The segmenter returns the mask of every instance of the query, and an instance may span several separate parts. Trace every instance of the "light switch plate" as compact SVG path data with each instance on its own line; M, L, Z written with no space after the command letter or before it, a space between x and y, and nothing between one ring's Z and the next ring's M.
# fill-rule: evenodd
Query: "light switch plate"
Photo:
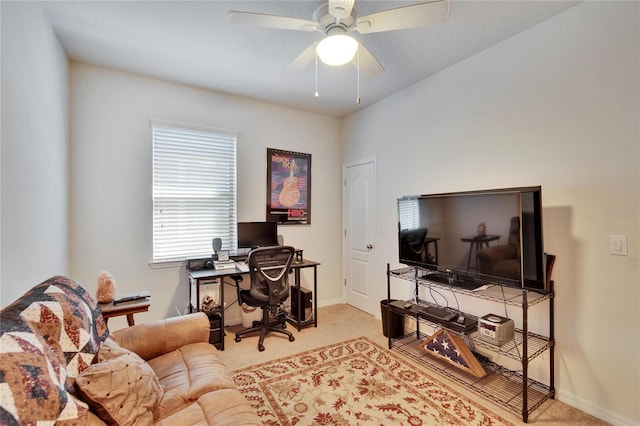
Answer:
M628 242L627 235L609 235L609 253L613 255L617 255L626 256L628 255Z

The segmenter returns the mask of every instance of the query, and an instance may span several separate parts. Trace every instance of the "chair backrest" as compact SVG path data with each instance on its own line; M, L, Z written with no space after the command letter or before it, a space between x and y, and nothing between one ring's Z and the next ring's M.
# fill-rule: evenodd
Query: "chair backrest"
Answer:
M520 218L517 216L511 219L509 232L508 239L508 245L513 247L517 253L517 257L520 257Z
M276 246L272 247L264 247L253 250L249 253L247 261L251 280L250 295L255 299L266 304L275 305L284 300L288 297L290 288L288 278L291 265L294 257L295 249L290 246Z
M413 252L417 254L422 252L424 248L424 244L426 236L428 232L428 228L415 228L417 229L405 230L407 229L401 230L400 234L401 242L407 245Z

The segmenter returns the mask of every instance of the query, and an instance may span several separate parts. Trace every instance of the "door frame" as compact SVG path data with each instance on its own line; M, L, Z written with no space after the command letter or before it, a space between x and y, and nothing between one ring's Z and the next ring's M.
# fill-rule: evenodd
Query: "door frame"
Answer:
M378 165L377 156L374 156L346 163L342 165L342 260L342 297L345 304L348 299L346 282L347 276L347 265L349 265L349 253L347 241L345 234L347 226L347 204L346 200L347 194L345 189L346 187L347 169L351 167L363 165L371 163L374 169L373 174L374 195L373 218L371 223L374 248L372 264L372 276L375 277L377 261L377 232L376 232L378 220ZM368 314L376 315L376 306L369 306Z

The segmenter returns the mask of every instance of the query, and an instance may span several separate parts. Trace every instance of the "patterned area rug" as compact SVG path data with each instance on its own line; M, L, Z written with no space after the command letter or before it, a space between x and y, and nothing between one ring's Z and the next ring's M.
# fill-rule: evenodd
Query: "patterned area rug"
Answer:
M381 347L366 337L354 339L233 372L233 377L243 394L254 406L265 425L383 425L396 424L419 425L514 425L488 409L460 394L427 374L393 352Z

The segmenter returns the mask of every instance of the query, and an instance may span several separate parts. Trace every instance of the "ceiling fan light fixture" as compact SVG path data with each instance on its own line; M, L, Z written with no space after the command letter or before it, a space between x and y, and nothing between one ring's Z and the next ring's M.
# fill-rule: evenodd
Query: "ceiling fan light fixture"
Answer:
M333 66L338 66L346 64L352 60L358 48L358 42L353 37L343 34L336 35L331 35L323 39L317 46L316 51L323 63Z

